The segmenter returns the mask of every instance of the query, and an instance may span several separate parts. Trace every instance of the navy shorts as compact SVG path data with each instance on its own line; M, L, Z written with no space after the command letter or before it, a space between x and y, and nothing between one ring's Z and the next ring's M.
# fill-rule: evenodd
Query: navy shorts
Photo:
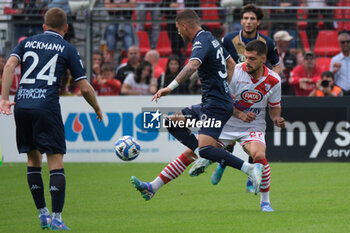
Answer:
M201 104L193 105L182 110L182 113L185 115L186 119L206 120L210 120L208 122L212 124L204 125L200 128L198 133L210 136L216 139L218 139L224 126L229 119L233 113L233 104L230 104L223 106L206 105L202 103ZM217 123L218 121L221 123L219 128Z
M65 133L64 127L60 113L52 112L36 109L15 109L14 114L16 126L16 134L17 146L19 153L25 153L34 150L38 150L42 153L51 154L65 154L66 150Z

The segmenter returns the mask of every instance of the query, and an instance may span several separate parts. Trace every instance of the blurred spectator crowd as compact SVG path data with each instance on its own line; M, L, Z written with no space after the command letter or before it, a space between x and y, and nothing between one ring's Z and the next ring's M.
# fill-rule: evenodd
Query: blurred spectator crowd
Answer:
M104 8L109 21L105 22L102 38L98 44L93 46L92 63L92 74L91 81L98 95L150 95L154 93L160 88L167 86L176 76L187 62L191 53L191 43L186 44L178 34L175 24L176 14L184 8L195 8L202 20L203 28L210 31L220 40L226 33L242 30L240 9L235 9L230 16L234 18L232 24L227 23L227 15L228 11L221 7L219 0L106 0L98 2L99 6ZM350 0L311 0L267 1L243 1L244 4L255 3L263 8L265 16L258 28L258 33L268 36L274 40L278 54L283 95L310 96L333 96L350 95L350 10L340 8L350 6ZM58 0L0 0L3 19L10 19L13 30L13 38L17 43L24 36L29 36L41 32L42 16L47 9L53 7L62 7L69 17L70 29L65 38L74 45L77 34L73 24L76 17L76 12L72 12L68 1ZM201 90L201 83L197 76L193 75L190 80L182 84L173 94L199 94ZM81 95L67 72L61 84L61 95ZM0 82L6 57L3 53L5 45L1 42L0 57ZM20 66L11 88L11 94L15 94L20 78ZM4 20L0 24L0 30L6 26ZM275 6L265 10L264 6Z

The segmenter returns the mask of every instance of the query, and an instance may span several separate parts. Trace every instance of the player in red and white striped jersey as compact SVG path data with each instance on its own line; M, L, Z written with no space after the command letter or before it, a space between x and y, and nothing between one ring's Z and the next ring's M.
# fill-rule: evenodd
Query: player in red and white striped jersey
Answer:
M284 127L284 119L280 116L281 112L280 102L281 98L281 84L280 77L273 71L267 68L264 64L266 57L266 48L264 44L258 41L253 41L247 45L245 53L246 62L236 65L233 77L230 86L232 93L235 97L234 105L235 109L234 117L231 117L224 127L219 139L225 147L236 141L240 143L248 154L252 157L255 163L260 163L264 165L264 171L262 177L262 181L260 189L261 195L261 210L269 212L273 211L270 204L269 196L271 172L270 167L266 159L265 133L266 127L265 114L266 116L266 107L269 107L269 115L277 127ZM212 183L217 184L220 180L225 167L219 164L218 165L212 176ZM250 192L252 190L246 189Z
M270 167L266 158L265 132L266 126L265 116L266 114L266 108L269 107L269 116L276 126L284 128L284 118L281 117L281 108L280 104L281 96L281 84L280 77L276 73L269 69L264 64L266 57L266 47L260 41L253 41L247 45L245 53L246 62L236 65L233 77L230 86L232 93L235 97L234 107L235 106L234 117L231 117L224 127L219 139L223 147L231 145L237 141L253 159L254 163L260 163L264 165L264 171L262 175L262 181L260 189L260 202L261 210L265 212L270 212L275 211L271 208L269 196L271 173ZM218 184L223 174L225 168L222 164L218 164L211 178L211 180L214 185ZM247 185L247 192L253 192L249 179ZM201 158L197 164L210 164ZM202 167L201 171L205 170Z

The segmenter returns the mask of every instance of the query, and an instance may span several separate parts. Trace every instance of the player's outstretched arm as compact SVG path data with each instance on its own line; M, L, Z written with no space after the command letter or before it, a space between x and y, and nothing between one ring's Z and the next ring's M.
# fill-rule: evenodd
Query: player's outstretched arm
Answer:
M160 99L163 96L165 96L169 94L169 93L173 90L168 87L164 87L166 88L163 88L157 91L154 95L152 99L152 102L154 99L157 103L159 98Z
M284 128L285 128L285 120L282 116L281 118L281 106L277 106L275 107L269 107L269 114L271 119L277 127Z
M95 112L99 121L101 121L103 117L101 108L100 107L97 101L97 100L94 89L86 79L82 79L77 82L77 84L79 87L83 96L87 102L91 105Z
M11 107L16 103L14 102L10 102L9 99L10 88L13 81L14 73L15 69L18 64L18 58L14 56L11 56L8 60L4 68L2 80L1 100L0 105L0 113L3 114L10 115L12 114Z
M199 69L200 63L199 61L194 59L195 60L190 60L188 64L184 67L176 77L168 86L157 91L154 95L152 99L152 101L154 100L157 102L160 97L168 95L171 91L178 87L181 83L185 81L189 78L190 78L193 73Z

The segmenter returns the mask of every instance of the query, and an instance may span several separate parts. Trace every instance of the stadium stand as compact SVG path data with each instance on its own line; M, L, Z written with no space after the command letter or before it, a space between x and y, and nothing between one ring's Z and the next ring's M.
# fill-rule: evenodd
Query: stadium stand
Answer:
M335 30L321 30L323 31L319 31L316 40L314 48L314 53L315 51L316 56L333 56L339 53L340 51L340 47L337 38L337 31Z
M306 31L304 30L299 30L300 40L303 47L304 51L309 51L310 49L310 47Z
M307 24L307 14L305 10L303 9L298 9L297 12L297 16L298 20L302 20L303 21L298 21L297 24L298 29L302 30L306 28ZM304 4L300 4L301 8Z
M335 12L335 19L342 19L342 20L346 19L350 19L350 9L336 9ZM350 23L346 21L338 21L337 24L337 30L339 31L346 30L350 30ZM348 0L339 0L338 5L336 6L343 7L349 7L350 5L350 1Z
M150 44L150 42L147 31L138 31L136 32L139 39L139 45L141 56L145 56L146 53L151 49Z
M160 56L168 56L172 54L172 50L171 43L169 38L168 33L167 31L161 31L159 35L159 38L157 43L156 50L159 52Z
M206 21L219 21L219 16L217 8L217 5L213 4L201 4L201 7L204 8L213 8L211 9L203 9L201 10L202 16L202 20L204 23L208 28L209 29L218 29L221 27L221 23L219 22L205 22Z
M328 69L330 58L340 52L340 47L337 40L337 32L344 30L350 30L350 9L344 8L350 6L350 0L338 0L337 9L334 9L334 21L335 29L327 30L323 27L331 20L320 17L311 19L318 22L315 31L318 31L317 37L310 41L307 34L311 31L306 31L306 28L312 17L308 13L308 9L301 2L296 4L301 7L297 11L297 17L283 16L281 22L288 21L297 25L293 36L296 41L296 46L291 48L292 53L302 50L307 51L313 49L317 57L317 62L326 69ZM90 15L93 28L90 35L92 39L90 46L87 39L86 20L87 14L82 10L77 13L73 23L76 30L75 35L76 37L73 43L78 49L82 57L87 57L88 45L92 51L99 47L103 52L102 45L107 25L116 20L109 16L104 7L103 1L98 1ZM226 34L234 29L225 27L222 23L225 16L221 14L226 11L220 5L218 0L189 0L184 1L185 5L195 3L204 9L197 9L200 17L207 29L213 32L219 29L224 29ZM2 22L7 34L3 34L2 26L0 33L0 40L2 48L2 52L9 56L13 47L16 45L13 34L14 30L14 25L21 23L16 21L14 16L18 13L11 3L0 5L0 10L5 17ZM173 23L173 19L165 19L165 14L162 14L161 29L159 39L156 45L156 49L160 54L161 57L159 63L165 68L168 57L173 53L170 38L166 28L167 24ZM151 47L151 39L150 32L152 29L152 22L151 12L155 9L149 8L147 14L145 25L145 31L136 31L142 60ZM258 5L264 9L265 16L259 28L259 32L264 35L269 35L276 30L272 26L273 22L269 14L271 10L268 5L268 1L263 2L259 0ZM115 61L123 63L127 62L125 50L119 46L116 51ZM183 61L186 61L191 54L191 43L188 43L186 47L180 51ZM137 8L133 10L132 24L136 26L136 20ZM233 23L240 22L236 14ZM174 29L172 29L174 34L178 32Z

